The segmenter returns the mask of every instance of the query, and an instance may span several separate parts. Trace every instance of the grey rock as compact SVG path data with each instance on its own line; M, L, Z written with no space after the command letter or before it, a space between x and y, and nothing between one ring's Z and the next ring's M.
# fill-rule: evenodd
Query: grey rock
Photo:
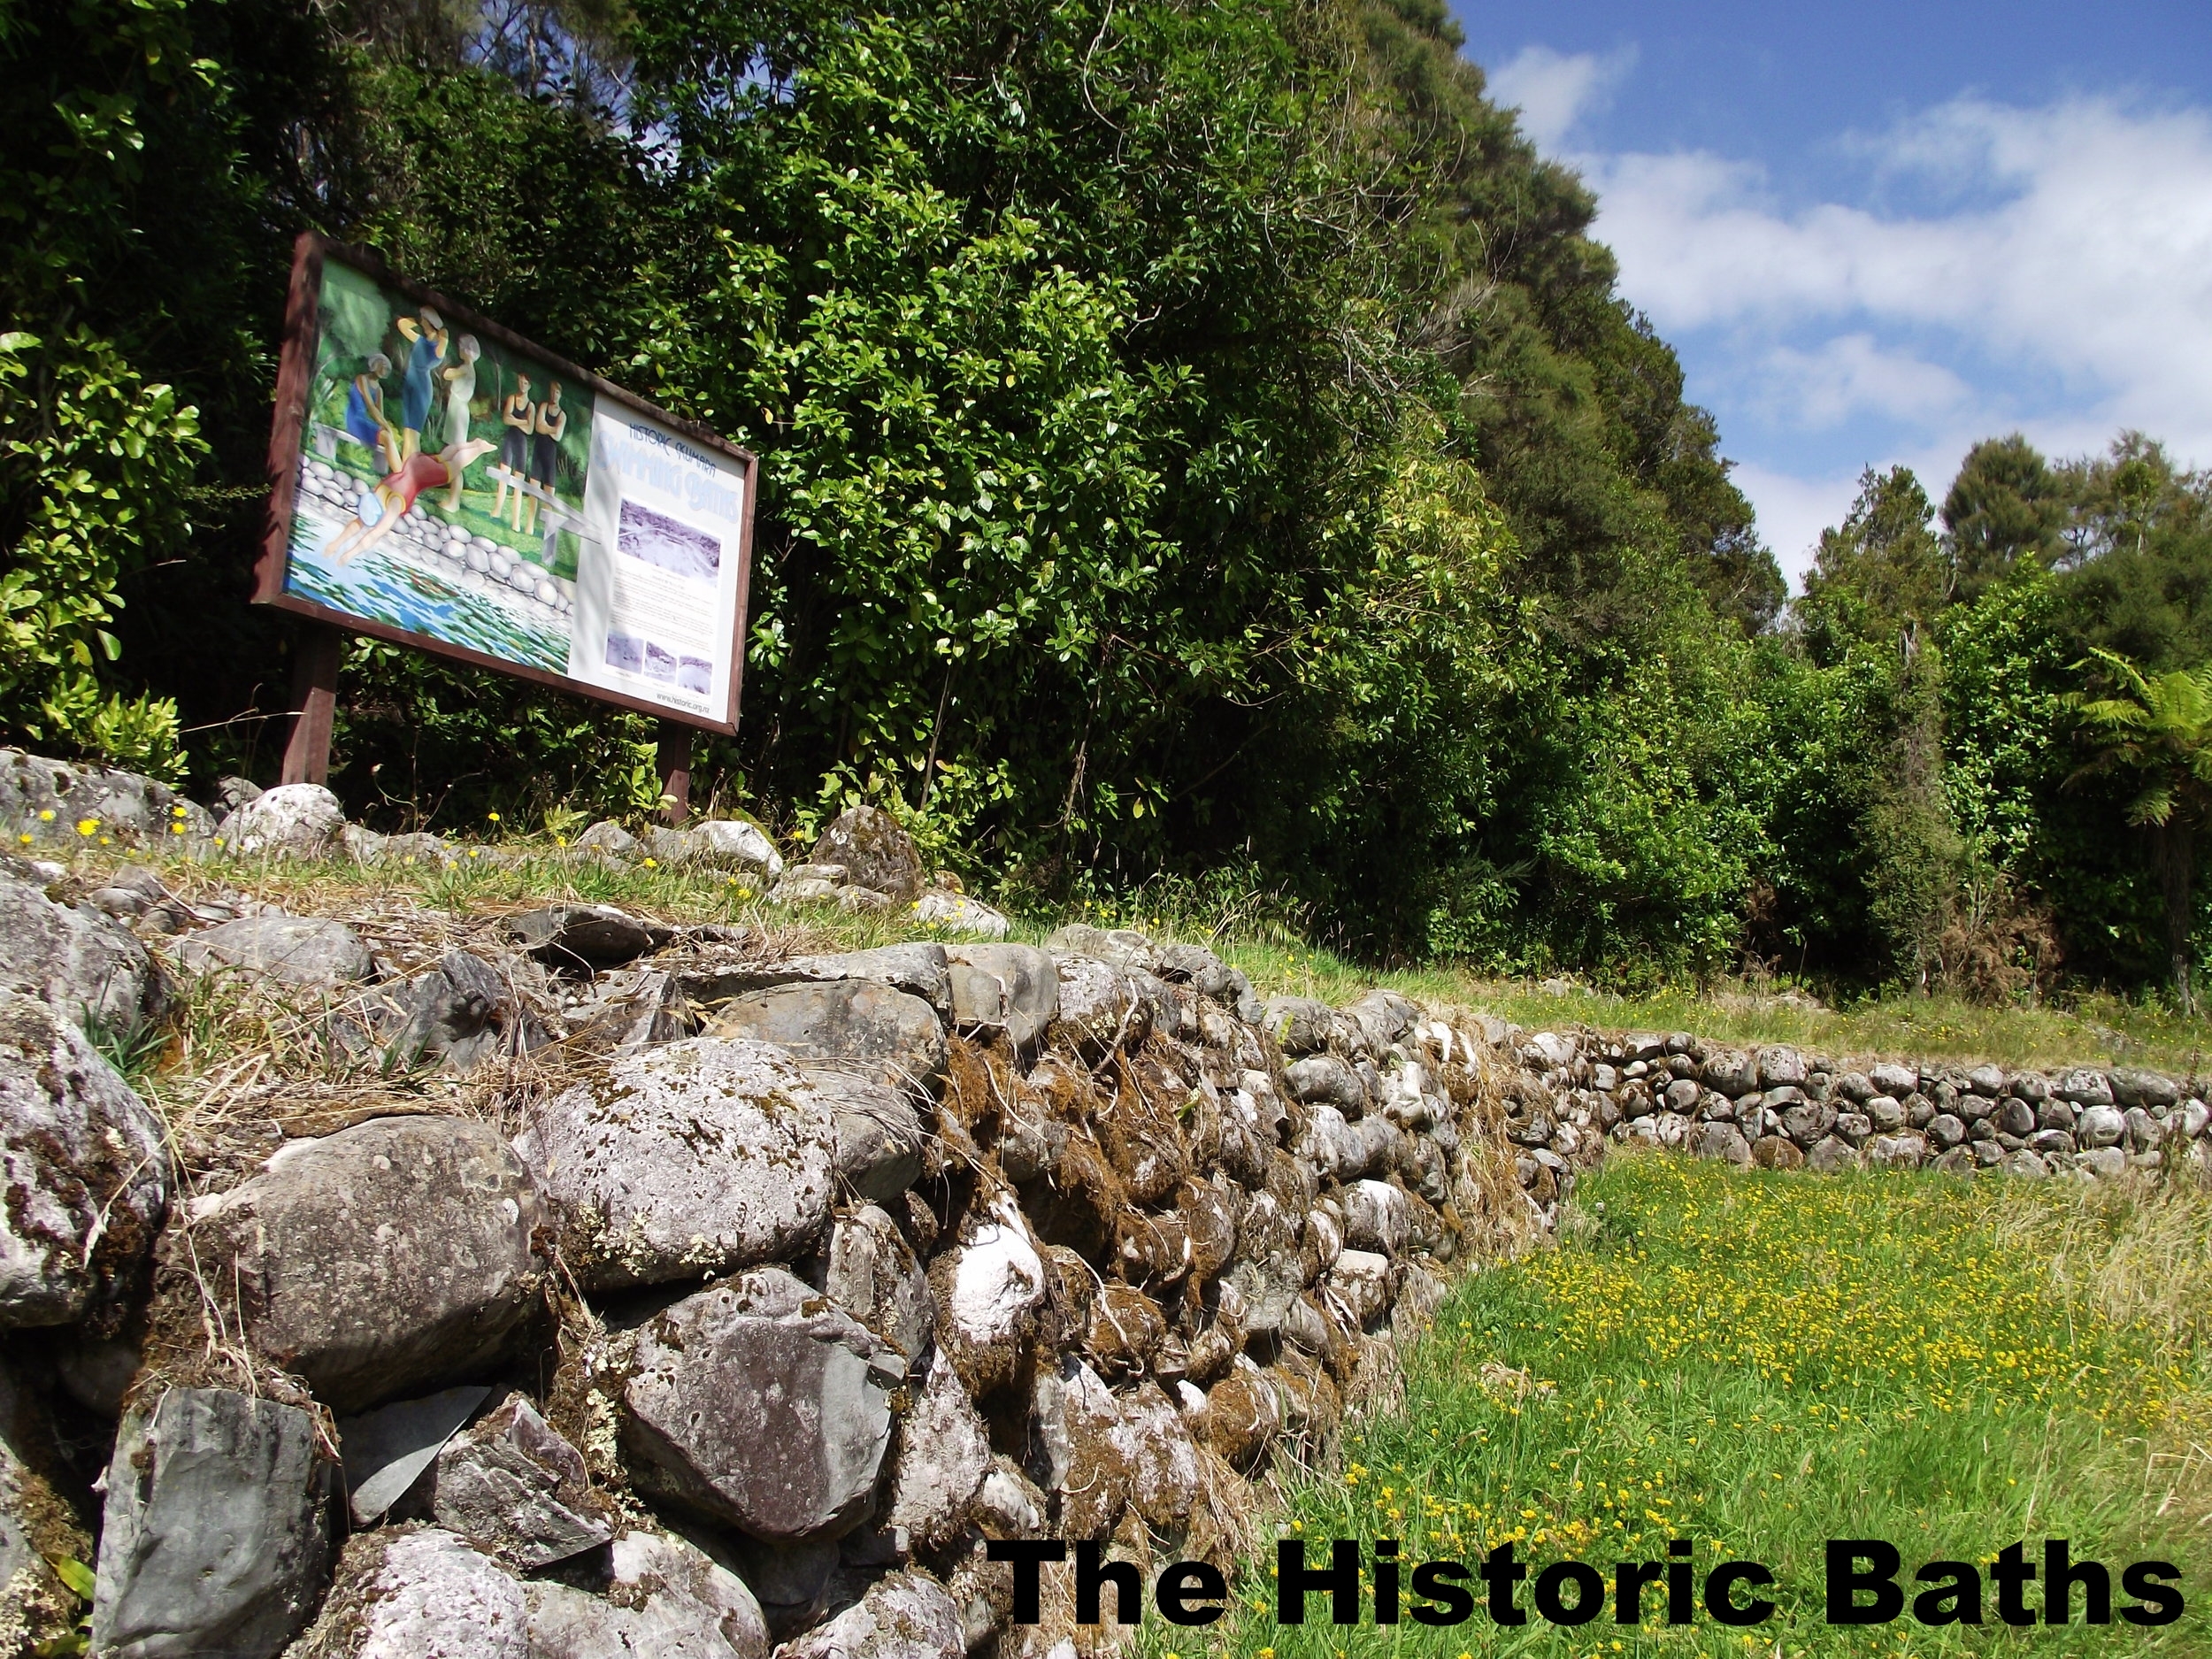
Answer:
M1756 1057L1761 1085L1769 1089L1785 1086L1802 1086L1809 1074L1803 1054L1793 1047L1778 1045L1759 1048Z
M2000 1133L2025 1137L2038 1127L2037 1113L2025 1101L2015 1096L2008 1096L1999 1102L1992 1118Z
M2111 1072L2109 1081L2115 1103L2124 1109L2170 1107L2179 1102L2180 1090L2171 1079L2154 1072L2128 1070Z
M164 784L131 772L75 762L58 761L11 749L0 749L0 821L13 845L20 835L65 845L82 841L77 825L91 819L99 833L118 841L142 845L190 846L213 833L213 820L204 810Z
M1757 1061L1755 1056L1740 1051L1717 1050L1708 1056L1701 1069L1704 1081L1717 1091L1733 1097L1754 1092L1759 1088Z
M1899 1100L1885 1094L1876 1094L1863 1102L1864 1113L1877 1133L1893 1133L1905 1125L1907 1116L1906 1109Z
M894 1202L919 1179L923 1169L924 1133L918 1115L903 1093L872 1079L826 1067L805 1066L808 1078L830 1105L834 1118L834 1171L846 1190L877 1204Z
M195 1208L191 1240L201 1270L235 1293L247 1338L259 1352L302 1377L334 1410L351 1413L432 1383L448 1383L501 1359L543 1284L532 1239L541 1212L526 1169L489 1124L427 1116L376 1118L322 1139L290 1141L268 1161L265 1172Z
M367 947L351 928L338 921L285 916L245 917L187 935L176 947L178 960L189 969L204 972L225 966L255 971L288 984L330 991L373 978L374 967Z
M1835 1135L1830 1135L1811 1147L1806 1154L1806 1167L1816 1173L1828 1173L1858 1167L1859 1153L1849 1142Z
M2078 1114L2075 1133L2078 1145L2087 1150L2115 1147L2126 1137L2127 1125L2124 1115L2110 1104L2090 1105Z
M1201 995L1218 1000L1232 999L1236 975L1216 954L1203 947L1184 943L1170 943L1160 946L1151 971L1168 982L1186 984Z
M929 1268L938 1317L937 1337L977 1398L1011 1378L1033 1340L1047 1299L1048 1280L1034 1240L1013 1195L1002 1193L990 1203L972 1203L962 1221L956 1242L941 1249Z
M967 895L937 887L926 887L910 907L910 912L918 923L945 932L990 940L1004 940L1011 930L1011 918L1002 912Z
M870 1587L859 1602L818 1628L784 1644L778 1651L779 1659L962 1659L966 1650L959 1607L943 1586L924 1572L913 1571L887 1576Z
M1967 1087L1974 1093L1992 1097L2000 1097L2007 1093L2007 1076L2001 1067L1992 1064L1985 1064L1969 1070L1966 1075Z
M607 1542L613 1533L591 1501L588 1471L581 1455L547 1425L526 1397L511 1397L437 1453L431 1488L431 1511L438 1525L466 1538L518 1571L535 1571Z
M491 1392L488 1385L472 1385L388 1405L337 1424L352 1521L357 1527L370 1526L405 1494L429 1468L449 1440L457 1433Z
M1059 977L1052 957L1045 951L1021 945L986 944L947 947L953 1023L961 1030L972 1033L1002 1030L1018 1050L1029 1051L1039 1042L1059 1011Z
M2013 1075L2009 1080L2010 1092L2039 1107L2052 1098L2052 1087L2050 1079L2038 1072L2020 1072Z
M1079 923L1064 926L1047 937L1043 948L1053 956L1087 956L1132 973L1155 973L1161 964L1160 949L1146 934L1133 929L1105 930Z
M856 1079L823 1080L772 1043L708 1037L618 1055L599 1074L529 1110L514 1149L558 1215L564 1261L588 1289L659 1283L737 1269L793 1254L819 1234L830 1215L841 1112L863 1096L879 1106L884 1093Z
M823 830L809 856L811 863L843 865L854 885L882 894L901 905L911 904L920 895L926 876L918 850L912 840L890 815L878 808L864 805L847 810Z
M1698 1108L1703 1091L1696 1082L1682 1078L1677 1078L1666 1085L1663 1094L1663 1103L1667 1109L1684 1114L1693 1113Z
M134 1037L164 1012L168 996L160 972L136 936L127 927L88 906L67 908L51 902L39 886L0 872L0 989L42 1000L73 1023L98 1025L119 1037Z
M2127 1129L2127 1142L2131 1150L2139 1154L2157 1150L2164 1137L2164 1126L2145 1109L2139 1105L2128 1108L2124 1117Z
M1369 1097L1363 1082L1351 1065L1335 1055L1324 1053L1308 1056L1294 1061L1286 1068L1285 1081L1291 1097L1306 1104L1331 1104L1348 1118L1356 1118L1366 1110Z
M1363 1179L1348 1186L1344 1190L1345 1243L1351 1248L1394 1257L1403 1253L1409 1240L1412 1224L1412 1208L1404 1192L1382 1180Z
M1751 1147L1740 1128L1732 1122L1708 1122L1697 1133L1694 1145L1698 1156L1727 1162L1740 1166L1748 1165L1752 1159Z
M1309 1055L1350 1045L1344 1019L1333 1007L1315 998L1281 995L1264 1002L1261 1024L1287 1057Z
M888 1212L867 1203L840 1217L833 1225L825 1259L823 1292L836 1304L910 1361L920 1357L935 1322L931 1288L913 1250Z
M634 1530L613 1541L610 1553L611 1570L604 1595L595 1595L558 1582L534 1580L526 1586L530 1659L766 1659L771 1643L760 1604L745 1583L695 1547L673 1536Z
M2110 1106L2115 1100L2108 1079L2102 1072L2087 1069L2074 1069L2060 1074L2054 1083L2054 1094L2078 1106Z
M619 825L611 821L600 821L592 825L577 837L572 846L579 852L595 854L626 861L641 856L642 849L637 839Z
M1917 1169L1928 1161L1930 1155L1929 1142L1917 1133L1889 1133L1875 1135L1865 1146L1867 1164L1872 1168Z
M2073 1130L2077 1123L2077 1112L2070 1102L2054 1097L2047 1097L2038 1108L2037 1116L2039 1125L2045 1129Z
M848 953L796 956L776 961L750 961L708 969L687 968L685 977L701 1000L715 1002L789 986L871 980L922 999L946 1022L955 1018L947 949L934 942L895 945Z
M511 1031L517 1033L517 1047L531 1046L522 1040L526 1026L516 991L495 966L467 953L457 950L447 952L437 967L419 977L411 987L407 1018L388 1052L389 1064L399 1070L424 1064L441 1064L457 1071L465 1071L480 1060L500 1050L503 1037Z
M2047 1179L2051 1173L2050 1166L2033 1150L2023 1148L2009 1153L1999 1166L2005 1174L2025 1179Z
M345 1654L348 1659L532 1659L524 1586L485 1555L442 1528L374 1532L357 1538L346 1554L356 1593L332 1596L299 1650L303 1654Z
M279 1653L311 1618L329 1560L326 1510L330 1471L320 1452L316 1418L303 1409L225 1390L173 1387L125 1415L109 1469L91 1637L93 1651L135 1659L178 1659L211 1653L258 1659Z
M1836 1114L1832 1107L1807 1103L1788 1107L1782 1114L1785 1133L1801 1147L1809 1150L1834 1127Z
M1323 1301L1344 1310L1356 1328L1369 1326L1387 1311L1394 1293L1395 1271L1390 1256L1377 1250L1348 1248L1340 1252L1319 1286Z
M111 1311L139 1272L165 1217L172 1173L164 1125L77 1029L42 1002L0 992L0 1327L57 1325Z
M1932 1118L1927 1127L1930 1139L1939 1148L1947 1151L1967 1140L1967 1125L1955 1114L1942 1112Z
M1140 982L1118 966L1087 955L1054 955L1058 1020L1080 1044L1092 1051L1120 1046L1135 1048L1151 1030L1152 1010Z
M334 794L321 785L303 783L274 787L235 809L217 829L217 839L227 849L240 856L310 860L332 857L341 850L341 838L346 821L342 806Z
M2212 1109L2203 1101L2193 1099L2183 1104L2177 1116L2178 1133L2184 1137L2192 1139L2204 1135L2208 1126L2212 1126Z
M698 849L696 856L718 868L752 871L771 881L781 874L786 863L767 833L753 822L742 819L710 819L699 822L690 830Z
M607 904L556 904L509 917L505 925L506 935L524 950L552 967L572 972L585 972L621 965L669 943L673 933L665 927Z
M1866 1114L1856 1112L1845 1112L1837 1114L1832 1127L1832 1133L1842 1138L1855 1147L1863 1144L1873 1132L1873 1123Z
M801 1060L864 1073L895 1086L926 1093L944 1071L946 1054L943 1031L929 1002L871 979L791 985L737 999L725 1005L708 1027L710 1036L726 1039L749 1039L782 1046Z
M1299 1156L1310 1164L1321 1179L1340 1181L1356 1179L1365 1170L1369 1151L1363 1138L1335 1106L1316 1105L1308 1114L1307 1133L1299 1145Z
M2099 1179L2116 1178L2127 1169L2127 1156L2124 1148L2116 1145L2103 1145L2092 1148L2086 1147L2078 1154L2078 1166Z
M2053 1153L2070 1152L2076 1149L2075 1137L2068 1131L2053 1128L2038 1129L2026 1139L2029 1148L2047 1157Z
M918 1545L928 1549L940 1548L955 1540L970 1521L977 1495L995 1464L987 1432L952 1365L940 1355L935 1360L918 1398L901 1425L899 1451L892 1480L887 1525L905 1528Z
M677 1041L694 1033L694 1018L679 975L660 969L635 965L599 975L592 983L593 999L571 1011L572 1035L580 1039L580 1048L626 1050ZM522 1047L535 1046L526 1021Z
M1391 990L1377 988L1367 992L1340 1010L1345 1017L1360 1025L1366 1033L1369 1051L1379 1057L1409 1036L1418 1017L1418 1010L1409 1000ZM1192 950L1193 947L1174 947L1179 950ZM1221 972L1225 983L1226 968Z
M663 1312L639 1332L634 1370L625 1386L624 1439L640 1486L768 1542L797 1542L839 1536L865 1518L890 1432L889 1393L904 1377L903 1358L848 1315L826 1304L805 1284L779 1269L757 1269L691 1296Z

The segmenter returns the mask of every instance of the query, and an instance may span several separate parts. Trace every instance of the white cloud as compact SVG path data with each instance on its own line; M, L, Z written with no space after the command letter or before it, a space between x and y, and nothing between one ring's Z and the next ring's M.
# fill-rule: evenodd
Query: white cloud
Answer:
M1858 473L1832 478L1801 478L1749 463L1741 463L1731 475L1755 509L1760 533L1774 554L1793 592L1802 592L1804 573L1810 568L1822 530L1839 524L1857 493Z
M1747 426L1732 413L1724 435L1732 454L1801 447L1757 440L1870 418L1892 423L1894 456L1867 455L1869 464L1911 461L1937 496L1969 442L2016 426L2055 454L2101 449L2118 428L2136 426L2162 437L2185 458L2212 460L2212 111L2088 96L2025 109L1962 96L1843 148L1878 182L1923 182L1927 199L1962 205L1917 213L1880 212L1840 202L1786 203L1763 168L1706 152L1571 156L1601 199L1596 232L1619 256L1623 292L1685 349L1699 396L1758 417ZM1785 568L1801 568L1809 534L1839 517L1857 476L1791 476L1785 468L1746 465L1738 473Z
M1563 54L1543 45L1529 45L1502 66L1487 73L1488 93L1494 103L1519 111L1521 129L1542 150L1555 150L1566 142L1581 119L1605 108L1613 89L1632 70L1638 53L1632 44L1602 56L1590 53Z
M1778 420L1806 428L1832 427L1862 414L1872 413L1895 419L1924 420L1953 412L1973 400L1973 391L1956 373L1906 351L1885 349L1867 332L1834 336L1810 352L1786 345L1771 348L1760 366L1768 403Z

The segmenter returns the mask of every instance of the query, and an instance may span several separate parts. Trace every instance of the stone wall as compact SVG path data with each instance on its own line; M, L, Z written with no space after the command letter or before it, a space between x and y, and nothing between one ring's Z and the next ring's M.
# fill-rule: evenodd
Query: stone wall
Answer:
M0 1654L60 1630L74 1609L47 1559L96 1552L96 1652L325 1655L1071 1655L1113 1632L1071 1624L1066 1584L1049 1586L1044 1624L1016 1627L995 1539L1094 1540L1138 1563L1248 1557L1267 1477L1326 1463L1348 1419L1396 1397L1399 1353L1436 1310L1452 1272L1539 1237L1609 1141L1640 1141L1771 1167L1867 1164L2083 1175L2202 1166L2207 1110L2192 1087L2147 1074L1840 1066L1783 1047L1747 1054L1679 1036L1527 1032L1372 991L1346 1007L1256 992L1208 949L1071 926L1039 948L972 939L797 956L757 928L675 926L603 905L558 903L455 929L449 918L295 917L235 885L180 895L144 867L81 880L59 864L0 867ZM342 1088L285 1075L165 1124L84 1034L158 1033L192 979L212 974L314 1023L321 1041L374 1065ZM247 884L260 856L445 856L363 837L320 792L242 800L218 826L124 780L50 777L36 764L16 793L47 841L61 811L101 790L119 839L174 835ZM684 846L810 888L789 897L864 910L929 896L893 826L863 818L834 826L808 864L770 872L746 833L702 828ZM580 856L656 856L607 835Z

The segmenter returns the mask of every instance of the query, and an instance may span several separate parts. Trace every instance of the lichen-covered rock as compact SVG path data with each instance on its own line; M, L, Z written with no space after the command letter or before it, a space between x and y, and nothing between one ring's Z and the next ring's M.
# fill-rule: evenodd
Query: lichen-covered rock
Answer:
M750 1039L780 1045L802 1060L858 1072L901 1087L926 1093L944 1072L946 1054L942 1027L929 1002L869 979L790 984L726 1002L707 1029L710 1037Z
M986 1429L953 1367L940 1355L935 1359L919 1397L901 1425L900 1443L886 1525L906 1528L918 1546L933 1550L950 1543L968 1524L975 1497L993 1467L993 1455Z
M39 887L17 876L0 872L0 992L12 992L47 1002L64 1018L81 1025L96 1025L121 1038L134 1037L164 1012L168 996L160 972L137 937L126 926L88 905L68 908L51 902Z
M925 890L911 906L912 915L924 926L985 939L1003 940L1010 930L1011 920L1003 913L966 895L933 887Z
M257 1177L195 1209L190 1242L202 1271L235 1293L247 1338L261 1354L303 1378L334 1411L350 1412L431 1384L456 1382L499 1360L542 1287L541 1268L532 1246L541 1210L526 1168L489 1124L427 1116L376 1118L324 1138L288 1142Z
M1022 945L990 944L949 947L949 983L955 1024L972 1034L1002 1030L1017 1049L1027 1051L1038 1042L1059 1011L1059 978L1052 957L1042 950Z
M741 819L710 819L697 823L691 830L703 861L720 868L750 871L771 881L783 872L785 861L766 833L752 821Z
M213 833L214 821L205 810L165 784L134 773L78 762L59 761L10 749L0 750L0 823L12 841L23 834L72 844L88 840L77 826L89 822L96 834L146 845L189 846Z
M288 1659L532 1659L524 1586L485 1555L442 1528L416 1527L357 1533L342 1553L334 1587L314 1624L289 1653Z
M443 1447L435 1460L429 1494L431 1513L439 1525L465 1537L517 1571L530 1571L563 1561L609 1540L612 1531L591 1495L588 1471L582 1455L548 1425L526 1397L516 1394Z
M1071 1540L1100 1539L1110 1534L1128 1500L1132 1472L1119 1402L1094 1371L1074 1357L1063 1355L1054 1364L1040 1365L1033 1382L1025 1471L1057 1509L1056 1536Z
M289 985L327 991L370 979L375 972L368 949L353 929L340 922L310 918L266 915L240 918L185 936L176 946L177 959L188 968L203 972L227 966L251 970Z
M1137 980L1112 964L1086 956L1055 956L1057 1018L1069 1034L1087 1049L1096 1051L1120 1046L1134 1049L1151 1030L1151 1010Z
M317 1420L304 1409L226 1390L171 1387L124 1417L108 1474L91 1637L92 1651L122 1659L180 1659L215 1652L242 1659L264 1659L280 1651L309 1621L328 1563L327 1498L331 1469L320 1448Z
M172 1171L162 1124L76 1028L42 1002L0 992L0 1327L57 1325L111 1310L117 1294L136 1278L164 1217Z
M1409 1240L1412 1225L1412 1207L1406 1193L1383 1180L1361 1179L1346 1187L1343 1198L1345 1218L1344 1242L1352 1248L1394 1256L1402 1254Z
M684 1540L669 1535L634 1530L613 1541L604 1590L596 1595L559 1582L533 1581L525 1586L530 1659L762 1659L771 1648L761 1606L743 1581Z
M659 1283L738 1269L792 1254L818 1235L831 1214L839 1099L780 1048L764 1042L699 1038L618 1056L600 1073L530 1109L514 1148L557 1213L565 1263L588 1289Z
M1242 1472L1256 1467L1283 1427L1283 1405L1279 1389L1248 1357L1238 1356L1229 1373L1203 1393L1202 1401L1191 1414L1192 1429L1198 1440Z
M919 1117L903 1092L871 1078L822 1066L809 1066L807 1074L832 1108L834 1128L834 1170L845 1190L872 1202L895 1202L921 1175L924 1165L924 1133Z
M912 1571L888 1576L870 1587L860 1601L819 1627L783 1645L778 1659L962 1659L966 1651L959 1609L948 1590L925 1572Z
M825 1262L824 1291L832 1301L911 1361L919 1357L929 1340L935 1317L932 1290L910 1245L888 1213L874 1204L864 1204L839 1217L833 1225Z
M773 1268L751 1271L678 1302L641 1328L634 1371L626 1384L624 1437L639 1485L768 1542L793 1542L839 1536L865 1517L890 1431L889 1392L903 1379L905 1362L887 1345L789 1273Z
M332 792L321 785L304 783L275 787L241 805L217 828L218 841L231 852L242 856L312 860L330 857L338 853L346 820L342 805Z
M973 1395L979 1397L1013 1379L1035 1333L1048 1288L1043 1264L1018 1203L1010 1193L976 1209L964 1223L956 1246L941 1253L932 1264L931 1278L939 1315L938 1339Z
M1179 1535L1188 1527L1202 1482L1201 1465L1190 1432L1182 1416L1156 1383L1146 1381L1120 1397L1118 1434L1130 1474L1129 1502L1154 1530Z
M809 856L811 864L842 865L853 885L885 895L900 905L910 904L920 895L926 875L918 849L911 838L887 811L864 804L846 810L824 829Z

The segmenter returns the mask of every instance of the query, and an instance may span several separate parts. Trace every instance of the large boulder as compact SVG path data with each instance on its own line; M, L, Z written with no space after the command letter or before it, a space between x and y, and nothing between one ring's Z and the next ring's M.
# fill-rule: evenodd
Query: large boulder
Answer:
M312 860L334 856L340 850L346 821L343 807L333 792L319 784L300 783L273 787L242 804L225 818L216 833L219 844L240 856Z
M135 1037L164 1011L168 996L159 971L137 937L125 926L86 904L71 909L53 902L39 887L13 874L0 872L0 989L44 1001L68 1020L127 1039Z
M634 1368L626 1383L624 1437L636 1482L648 1490L772 1544L838 1537L866 1517L890 1432L889 1394L904 1378L904 1357L788 1272L756 1269L677 1302L638 1333Z
M294 1653L314 1659L533 1659L524 1587L488 1556L443 1529L425 1527L374 1531L356 1535L342 1555L337 1580L314 1624Z
M163 1125L79 1031L44 1002L0 992L0 1327L59 1325L109 1310L144 1262L165 1214L171 1171Z
M708 1029L711 1037L751 1039L784 1047L803 1060L860 1072L895 1086L925 1092L943 1073L946 1063L945 1035L929 1002L869 979L787 985L726 1003Z
M526 1167L489 1124L428 1116L375 1118L322 1139L290 1142L270 1159L262 1173L196 1210L191 1240L202 1272L235 1294L248 1340L264 1355L302 1377L334 1411L350 1411L437 1383L454 1382L499 1361L543 1286L532 1243L541 1210Z
M915 841L887 811L863 804L841 814L821 833L809 857L812 864L842 866L853 885L883 894L901 905L910 904L921 893L926 875Z
M604 1593L596 1595L559 1582L535 1579L526 1586L530 1659L765 1659L771 1647L760 1604L743 1580L715 1563L696 1548L671 1535L634 1530L613 1541Z
M958 1604L942 1585L924 1572L913 1571L891 1575L872 1585L858 1602L820 1626L781 1646L778 1659L962 1659L967 1650Z
M826 1225L833 1198L840 1102L780 1048L764 1042L701 1038L618 1056L602 1071L528 1110L514 1148L557 1214L565 1263L588 1290L657 1283L727 1271L795 1253Z
M1045 951L1026 945L986 944L948 948L954 1021L962 1031L979 1033L1002 1030L1018 1050L1033 1048L1059 1011L1059 978L1052 957Z
M354 930L339 921L288 916L264 915L241 918L188 935L177 944L177 957L187 967L201 972L226 966L253 970L288 984L312 989L333 990L373 978L374 967L367 947Z
M311 1618L328 1563L327 1498L332 1467L321 1451L316 1417L298 1408L227 1390L173 1387L126 1413L109 1468L91 1636L92 1650L122 1659L182 1659L210 1653L257 1659L279 1653Z

